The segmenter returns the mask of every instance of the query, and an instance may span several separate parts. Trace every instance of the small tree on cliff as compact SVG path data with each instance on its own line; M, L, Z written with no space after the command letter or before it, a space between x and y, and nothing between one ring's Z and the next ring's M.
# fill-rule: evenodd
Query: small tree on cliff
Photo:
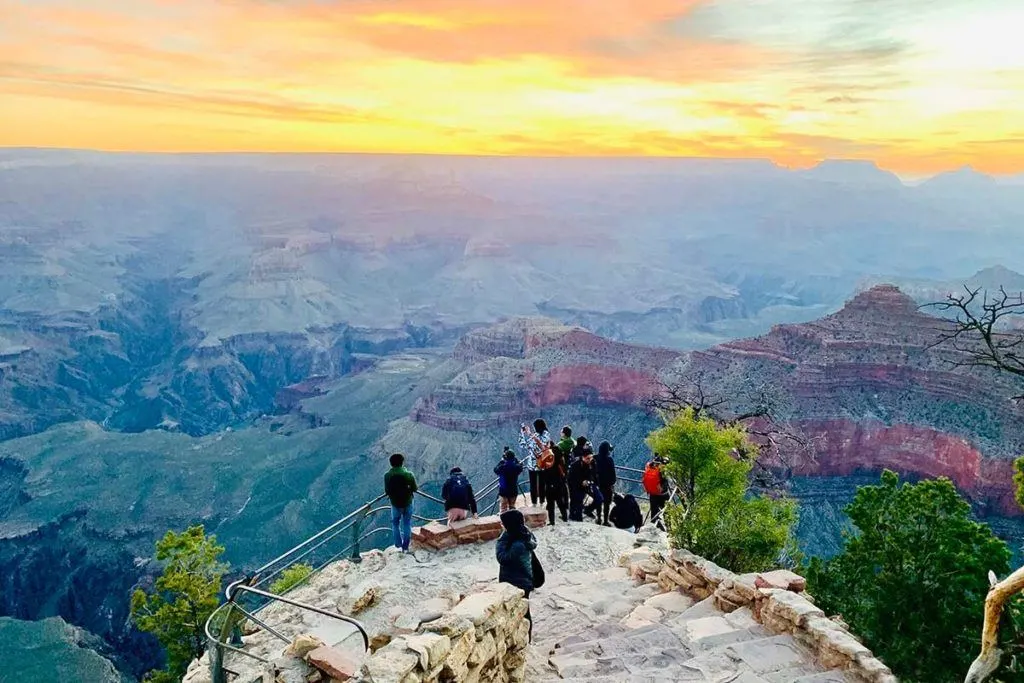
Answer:
M846 539L844 550L831 560L812 559L806 571L808 589L825 612L841 614L855 632L883 659L902 680L923 682L961 681L971 661L981 621L981 610L988 589L987 570L1006 572L1011 553L986 525L972 521L970 507L947 478L928 480L916 484L900 483L897 474L885 470L878 485L860 487L846 511L857 530Z
M738 459L737 454L747 448L746 436L741 426L721 427L708 417L698 417L693 409L684 409L670 419L664 427L649 435L647 442L652 450L668 458L667 471L678 487L681 502L667 507L666 515L670 535L674 546L688 549L734 571L741 572L763 570L777 563L792 538L792 530L796 520L796 503L790 500L748 495L748 477L753 465L749 460Z
M191 661L202 655L206 645L204 629L205 622L218 605L222 579L228 567L218 559L224 551L213 536L206 537L203 525L191 526L180 534L170 531L156 544L156 559L164 564L164 570L155 583L155 592L148 594L138 588L132 596L131 613L139 629L152 633L160 640L167 652L167 666L165 671L151 672L147 679L160 683L180 680Z

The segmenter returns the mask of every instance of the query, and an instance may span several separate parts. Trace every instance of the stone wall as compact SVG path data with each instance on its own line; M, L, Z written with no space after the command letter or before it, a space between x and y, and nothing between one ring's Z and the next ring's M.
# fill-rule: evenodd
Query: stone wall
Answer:
M502 534L502 525L499 516L485 516L475 519L469 519L449 525L437 522L433 522L421 527L414 528L412 533L413 549L420 549L432 551L445 550L460 545L495 540ZM547 522L547 511L540 508L521 506L519 508L524 515L527 525L532 528L543 527ZM520 498L520 505L526 499Z
M528 607L522 591L507 584L498 584L483 591L467 595L449 612L437 619L420 625L415 634L396 637L373 653L364 663L356 680L366 683L521 683L525 678L525 667L529 642L529 625L525 617Z
M684 550L674 550L665 558L646 549L639 549L620 557L620 564L628 568L635 581L642 583L657 583L665 592L678 591L700 600L711 599L720 611L732 612L743 607L750 608L755 619L771 632L792 634L794 638L812 652L822 666L843 671L855 680L871 683L896 683L898 678L857 639L838 618L828 618L805 591L806 583L803 577L784 569L764 573L738 575Z

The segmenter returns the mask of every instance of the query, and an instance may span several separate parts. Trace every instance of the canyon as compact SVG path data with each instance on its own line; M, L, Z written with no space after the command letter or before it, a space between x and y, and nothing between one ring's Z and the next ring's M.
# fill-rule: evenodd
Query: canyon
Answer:
M127 594L154 579L153 542L167 530L201 522L224 543L236 573L261 563L375 495L388 453L407 452L426 490L436 492L453 463L486 482L502 445L515 445L519 423L543 415L553 427L571 423L578 434L616 443L619 462L638 466L649 456L643 439L660 421L650 404L665 387L704 383L740 414L762 385L778 388L778 416L816 448L773 464L804 505L799 535L811 552L835 552L843 502L882 466L914 476L949 475L1004 537L1020 537L1006 469L1021 445L1019 409L1007 401L1013 383L993 373L950 368L950 351L927 343L936 321L915 308L967 283L1014 286L1020 275L989 265L1024 263L1024 246L1016 239L1024 212L1021 187L994 181L982 184L966 172L910 187L870 164L836 161L796 171L757 160L595 160L319 155L143 155L0 149L0 520L0 615L2 632L51 634L59 651L76 642L114 661L121 673L135 679L160 660L154 642L134 629L127 616ZM914 298L882 286L892 281Z

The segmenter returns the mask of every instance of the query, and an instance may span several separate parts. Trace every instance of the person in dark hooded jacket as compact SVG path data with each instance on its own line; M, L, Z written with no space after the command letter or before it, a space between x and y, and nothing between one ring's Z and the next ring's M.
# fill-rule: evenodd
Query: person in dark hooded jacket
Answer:
M504 529L496 544L496 558L499 564L499 582L511 584L523 590L527 601L534 587L532 553L537 547L537 541L531 530L527 527L522 512L515 510L509 510L501 514L500 519ZM525 616L530 624L530 636L532 640L532 616L528 608Z
M614 506L611 510L609 519L613 525L617 528L626 530L631 529L635 533L639 531L643 523L643 516L640 507L633 495L627 494L624 496L620 494L614 494Z
M569 509L569 518L573 521L582 521L584 513L589 517L593 517L595 507L600 501L599 480L592 453L584 449L581 457L570 464L568 472L568 485L570 502ZM593 502L584 509L583 505L584 499L589 493L593 498Z
M478 515L477 504L471 483L459 467L453 467L450 471L450 476L443 486L442 493L449 524L453 522L465 520L471 513L474 517Z
M498 476L498 493L500 500L500 512L516 508L516 504L519 494L519 477L524 469L517 459L516 455L509 446L505 446L502 459L494 469L494 473Z
M614 446L604 440L599 446L595 462L600 491L602 499L602 505L597 508L597 522L610 527L609 513L617 479L615 463L612 453Z

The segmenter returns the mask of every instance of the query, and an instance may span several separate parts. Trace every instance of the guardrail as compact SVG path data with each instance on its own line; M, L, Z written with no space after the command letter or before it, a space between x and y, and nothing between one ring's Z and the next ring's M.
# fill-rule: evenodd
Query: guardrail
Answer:
M225 590L226 601L211 614L205 625L212 683L228 683L227 676L235 673L225 663L228 652L269 664L268 660L240 647L241 625L246 621L285 643L291 642L259 613L273 603L279 602L348 623L360 633L365 650L369 650L369 635L357 619L309 605L273 592L268 589L285 571L300 564L311 566L313 571L291 586L290 590L307 582L329 565L343 558L360 563L362 550L373 537L392 532L391 506L383 493L258 568L242 579L232 582ZM496 514L500 503L498 495L499 480L495 478L476 494L478 515ZM414 513L413 519L422 523L445 521L444 500L423 491L417 491L416 496L437 508L440 516L432 517ZM619 481L639 486L638 499L650 500L643 492L642 480L636 477L619 475ZM617 472L642 475L643 470L617 465ZM527 492L521 482L518 488L521 494Z

